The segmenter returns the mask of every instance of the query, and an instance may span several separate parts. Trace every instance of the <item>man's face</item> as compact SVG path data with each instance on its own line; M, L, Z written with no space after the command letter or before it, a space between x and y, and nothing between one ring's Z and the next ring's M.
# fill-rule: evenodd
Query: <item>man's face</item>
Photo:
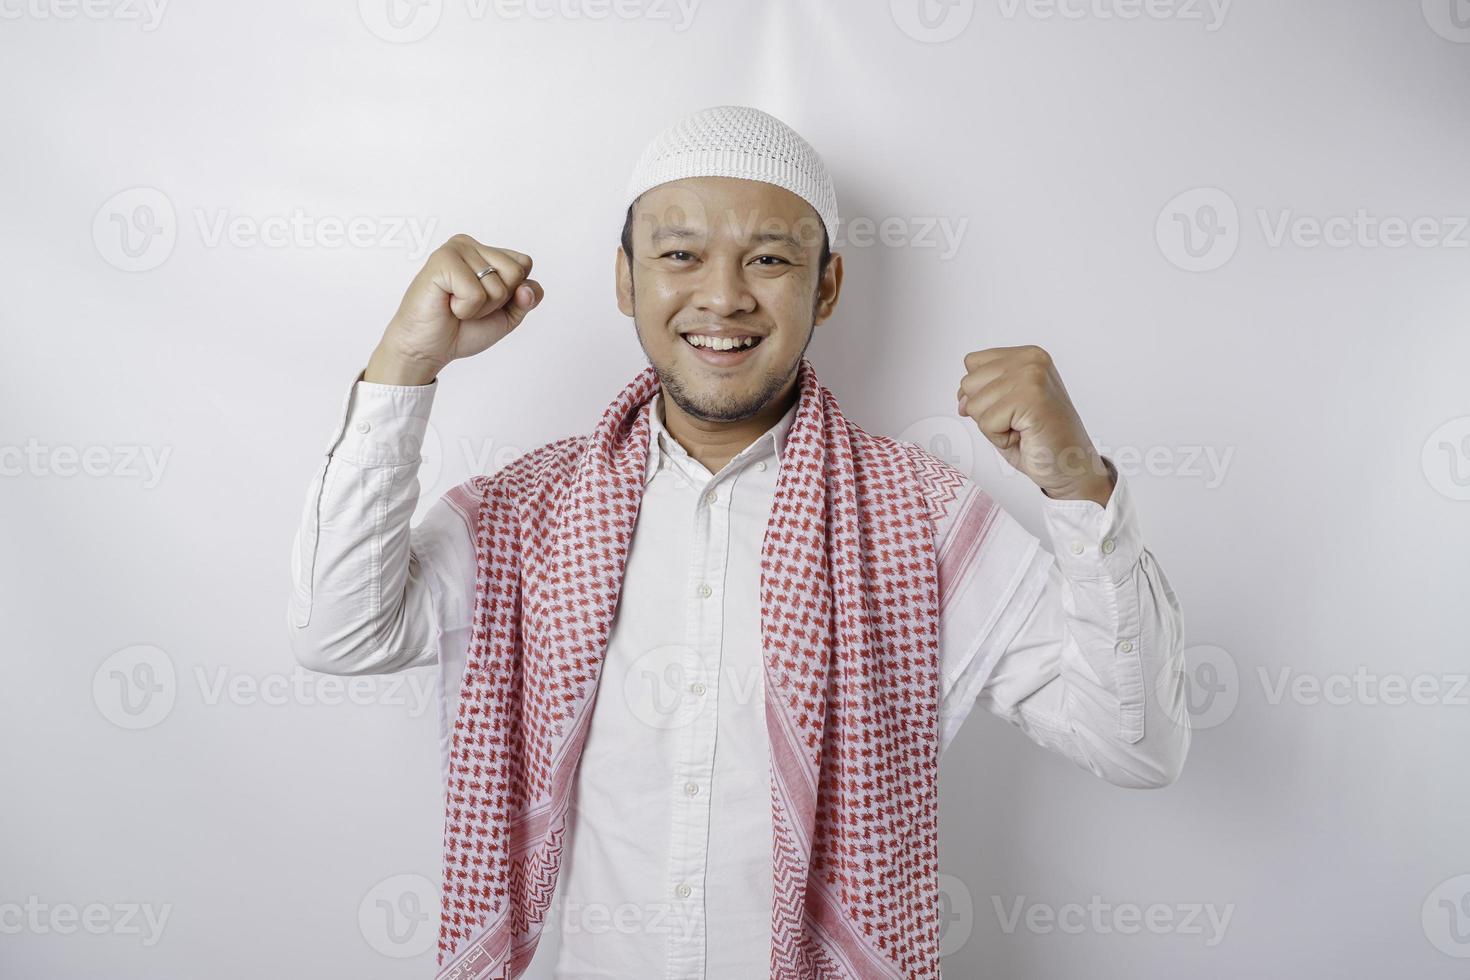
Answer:
M620 311L634 317L639 341L670 397L689 415L706 421L736 421L756 415L764 406L789 391L816 324L826 318L834 307L841 277L840 256L832 255L825 277L817 278L824 227L809 203L786 190L763 182L727 177L698 177L669 182L648 190L634 205L631 233L633 256L631 266L618 248L617 287ZM753 346L723 351L697 346L701 337L751 337Z

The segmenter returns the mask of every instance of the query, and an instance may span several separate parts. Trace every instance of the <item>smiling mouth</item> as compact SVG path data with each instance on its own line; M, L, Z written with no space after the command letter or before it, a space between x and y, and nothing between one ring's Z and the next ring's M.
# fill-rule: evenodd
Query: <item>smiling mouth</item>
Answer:
M697 350L714 353L737 352L752 349L760 344L764 338L759 336L719 337L691 333L682 335L684 342Z
M736 339L716 338L694 334L684 334L685 346L693 349L698 359L721 366L728 364L736 364L750 356L751 351L755 350L763 339L758 336ZM701 342L693 342L697 335Z

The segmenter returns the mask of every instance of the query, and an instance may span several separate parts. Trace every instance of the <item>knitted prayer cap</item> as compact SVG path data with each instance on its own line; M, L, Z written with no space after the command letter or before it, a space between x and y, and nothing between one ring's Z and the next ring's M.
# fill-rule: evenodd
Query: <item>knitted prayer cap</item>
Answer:
M748 106L722 105L702 109L683 117L658 134L645 148L627 184L623 202L624 210L648 189L673 180L702 176L734 177L766 182L783 188L807 201L822 219L830 245L835 243L839 219L835 189L830 175L815 149L795 131L771 114Z

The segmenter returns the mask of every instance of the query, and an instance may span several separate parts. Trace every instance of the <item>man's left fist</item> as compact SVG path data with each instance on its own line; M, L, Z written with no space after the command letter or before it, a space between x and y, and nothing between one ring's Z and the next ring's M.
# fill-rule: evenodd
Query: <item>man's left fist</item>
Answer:
M988 348L965 355L966 374L958 390L958 413L971 417L988 440L995 445L1008 463L1031 479L1048 496L1059 499L1090 499L1106 507L1115 481L1087 433L1049 354L1038 346Z

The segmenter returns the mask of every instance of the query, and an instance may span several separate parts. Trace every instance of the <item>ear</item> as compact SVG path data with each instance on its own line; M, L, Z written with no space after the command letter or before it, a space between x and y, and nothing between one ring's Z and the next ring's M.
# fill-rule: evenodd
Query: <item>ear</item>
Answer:
M615 251L615 291L619 310L625 315L630 317L634 316L633 286L631 265L626 254L620 244Z
M817 287L813 320L814 324L820 324L830 316L837 304L843 277L842 255L833 251L826 271Z

